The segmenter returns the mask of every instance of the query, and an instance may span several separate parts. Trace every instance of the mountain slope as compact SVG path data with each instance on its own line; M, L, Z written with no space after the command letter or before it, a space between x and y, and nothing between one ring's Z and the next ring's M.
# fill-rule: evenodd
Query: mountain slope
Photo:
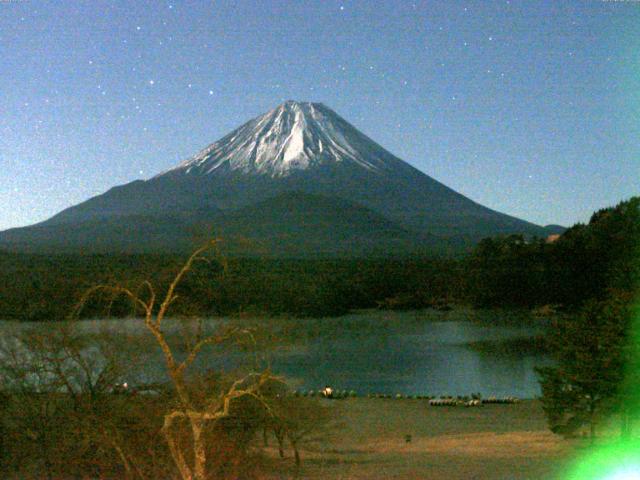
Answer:
M101 223L114 226L111 244L121 246L124 224L129 235L136 236L143 230L129 219L154 217L167 227L167 236L185 239L185 233L169 232L172 228L183 230L202 220L220 222L264 201L292 192L329 198L366 208L417 238L436 236L466 243L497 233L517 233L545 236L544 228L489 209L470 200L399 159L362 133L329 108L321 104L288 101L267 113L248 122L177 166L146 181L137 181L113 188L107 192L66 210L37 226L0 233L0 243L25 244L35 235L45 243L46 229L55 226L69 228ZM272 217L278 228L289 229L300 221L299 217L284 215L291 225ZM105 226L100 226L106 238L110 237ZM52 242L59 244L61 239L51 237Z
M28 229L14 229L3 233L3 247L16 251L45 252L112 252L140 253L189 251L212 235L224 239L224 251L236 255L301 258L347 256L402 256L414 253L424 254L439 244L435 239L416 235L366 208L343 200L298 192L289 192L241 209L223 213L202 211L193 215L167 217L131 215L103 220L89 220L75 224L70 229L68 224L42 225Z
M425 253L428 247L436 243L434 239L417 235L386 219L372 210L339 199L297 192L288 192L216 218L212 226L216 233L228 240L232 248L240 248L247 252L254 252L268 256L308 257L313 256L371 256L400 255L419 252ZM241 239L245 239L249 242L242 247Z

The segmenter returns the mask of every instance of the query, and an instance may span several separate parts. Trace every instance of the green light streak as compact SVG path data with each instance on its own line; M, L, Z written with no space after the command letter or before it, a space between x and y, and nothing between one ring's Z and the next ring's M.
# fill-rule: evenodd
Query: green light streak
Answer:
M566 480L623 480L640 479L640 442L636 440L632 441L620 442L599 448L595 451L589 454L584 458L579 459L564 478Z
M605 445L593 448L587 453L579 457L569 469L561 478L565 480L640 480L640 439L637 432L632 432L632 438L614 440L613 438ZM640 418L640 301L636 301L630 319L628 349L628 359L625 369L625 380L622 392L623 403L628 407L632 424L634 419Z

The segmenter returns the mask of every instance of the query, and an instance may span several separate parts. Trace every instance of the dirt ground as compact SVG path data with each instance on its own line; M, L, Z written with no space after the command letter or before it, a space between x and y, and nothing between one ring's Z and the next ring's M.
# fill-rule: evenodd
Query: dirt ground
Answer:
M430 407L427 400L363 399L327 401L336 411L340 424L333 428L330 440L305 446L302 452L303 467L296 477L293 470L282 478L336 479L417 479L478 480L555 479L566 460L576 448L577 443L564 440L548 431L543 413L539 402L531 400L512 405L487 405L480 407ZM406 435L412 435L408 443Z

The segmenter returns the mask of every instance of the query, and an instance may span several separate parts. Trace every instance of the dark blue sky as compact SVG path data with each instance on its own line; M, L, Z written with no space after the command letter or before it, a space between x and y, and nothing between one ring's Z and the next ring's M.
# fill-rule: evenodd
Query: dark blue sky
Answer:
M42 221L58 211L122 183L155 175L197 152L242 123L288 99L324 102L395 155L476 201L490 207L540 224L585 222L592 211L640 193L640 1L431 1L427 2L373 1L306 1L218 2L204 1L0 0L0 229Z

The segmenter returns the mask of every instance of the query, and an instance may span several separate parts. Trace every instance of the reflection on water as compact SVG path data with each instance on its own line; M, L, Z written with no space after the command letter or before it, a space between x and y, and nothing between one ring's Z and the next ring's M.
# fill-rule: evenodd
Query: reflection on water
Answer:
M533 366L549 364L550 360L541 354L475 351L467 346L468 342L488 342L535 336L543 331L543 325L529 318L515 317L507 313L462 311L447 313L430 311L410 312L374 312L356 313L335 319L280 320L254 319L254 323L269 324L272 329L287 332L291 340L287 347L272 354L272 367L275 372L287 376L297 388L318 389L327 384L339 389L354 390L360 393L391 393L439 395L463 395L481 391L482 395L536 397L540 392ZM147 335L140 320L103 320L91 322L81 322L78 326L83 332L90 333L106 330L119 335L123 344L131 337ZM240 362L240 356L207 351L193 367L200 370L223 368L232 368ZM149 358L137 381L160 381L165 379L162 358L154 343L149 343ZM166 327L178 340L180 329L177 323L167 323ZM26 327L4 324L3 331ZM221 321L208 321L208 329L214 329ZM35 324L26 328L51 328L46 324Z
M300 379L304 388L316 388L325 384L329 384L341 389L354 390L364 393L390 393L444 395L462 395L479 392L486 396L491 395L503 396L512 395L524 398L538 396L540 392L533 366L548 364L549 360L542 355L518 355L493 352L478 352L467 347L466 343L481 340L500 340L532 336L540 332L541 328L479 325L465 321L425 322L421 330L410 334L398 333L387 330L351 338L336 339L329 337L319 338L304 351L278 356L274 364L276 368L289 376Z

